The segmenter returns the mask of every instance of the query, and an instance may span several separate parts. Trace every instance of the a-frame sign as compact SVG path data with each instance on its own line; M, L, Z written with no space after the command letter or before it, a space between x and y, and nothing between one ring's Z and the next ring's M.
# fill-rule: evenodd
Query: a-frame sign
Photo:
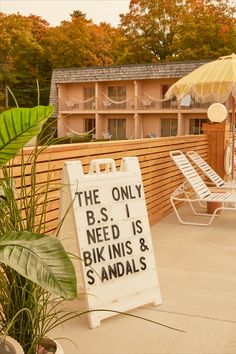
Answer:
M157 305L161 303L161 298L147 212L139 163L136 157L122 158L121 168L118 172L113 159L92 160L89 173L85 174L80 161L72 161L66 162L63 170L60 215L64 220L61 235L66 248L80 256L82 269L79 273L78 281L83 283L86 293L87 304L89 312L90 327L93 328L100 325L100 321L113 315L114 311L123 312L150 303ZM95 311L103 308L105 311Z

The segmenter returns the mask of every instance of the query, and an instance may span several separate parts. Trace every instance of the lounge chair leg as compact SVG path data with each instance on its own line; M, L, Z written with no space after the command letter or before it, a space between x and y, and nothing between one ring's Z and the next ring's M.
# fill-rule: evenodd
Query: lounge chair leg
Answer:
M174 201L172 197L171 199L171 203L175 212L175 213L177 217L180 222L181 223L185 225L203 226L208 226L212 223L214 218L217 214L216 215L217 211L221 208L217 208L214 212L214 213L210 215L205 213L206 214L201 214L199 213L196 215L201 216L205 216L209 217L209 222L205 223L188 222L183 220L180 216L180 215L174 203ZM191 202L190 201L191 210L193 211L191 204Z
M186 197L186 198L189 202L191 208L194 215L203 216L208 216L210 215L206 212L202 213L197 211L196 210L194 206L194 204L188 196L188 193L185 192L184 194ZM201 208L206 209L206 207L202 205L203 204L199 202L195 202L198 203Z

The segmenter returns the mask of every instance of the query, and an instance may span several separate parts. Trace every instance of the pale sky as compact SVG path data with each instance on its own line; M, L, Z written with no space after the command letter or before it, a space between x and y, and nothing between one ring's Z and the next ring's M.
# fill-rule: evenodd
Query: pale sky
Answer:
M95 24L99 24L101 22L106 22L116 26L119 22L119 14L123 13L127 13L130 0L23 0L0 0L0 11L6 14L10 14L19 12L22 15L27 16L31 14L37 15L48 21L51 26L59 25L62 20L70 20L70 15L75 10L79 10L87 14L86 19L92 19Z

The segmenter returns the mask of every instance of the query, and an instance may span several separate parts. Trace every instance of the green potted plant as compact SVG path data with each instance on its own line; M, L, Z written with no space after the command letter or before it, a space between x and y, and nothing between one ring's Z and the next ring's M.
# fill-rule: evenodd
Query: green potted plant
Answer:
M53 112L53 106L39 106L32 108L16 108L8 110L0 114L0 167L1 171L0 186L0 343L4 343L3 339L9 336L20 343L25 354L45 353L42 347L42 341L51 329L73 316L72 312L66 313L59 308L64 300L71 300L77 297L75 270L71 261L58 238L46 234L46 215L49 201L50 181L50 172L47 180L38 187L36 183L37 174L36 169L37 158L42 148L36 147L26 162L22 152L19 165L20 175L20 182L15 187L14 180L14 168L12 160L29 141L40 133L43 125ZM30 164L30 171L27 170Z

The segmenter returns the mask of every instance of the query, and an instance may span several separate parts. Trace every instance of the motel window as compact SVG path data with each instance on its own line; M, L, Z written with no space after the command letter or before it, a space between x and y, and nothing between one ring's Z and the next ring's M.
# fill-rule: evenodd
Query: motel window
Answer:
M122 140L126 138L126 119L108 119L108 130L111 135L112 135L112 139Z
M91 131L93 128L94 130L92 133L93 134L95 134L95 120L94 118L85 118L84 121L84 131L87 132Z
M92 109L94 108L95 98L95 87L84 87L83 92L84 90L84 109Z
M209 120L207 119L190 119L189 130L189 134L193 135L202 134L203 132L202 128L202 124L205 123L209 122Z
M119 102L125 101L126 99L126 87L120 86L111 86L109 87L108 88L108 96L110 100L111 104L111 108L123 109L126 108L126 102L120 103ZM118 103L116 103L117 101Z
M172 136L176 136L177 134L177 127L178 123L177 119L161 119L161 136L163 137Z

